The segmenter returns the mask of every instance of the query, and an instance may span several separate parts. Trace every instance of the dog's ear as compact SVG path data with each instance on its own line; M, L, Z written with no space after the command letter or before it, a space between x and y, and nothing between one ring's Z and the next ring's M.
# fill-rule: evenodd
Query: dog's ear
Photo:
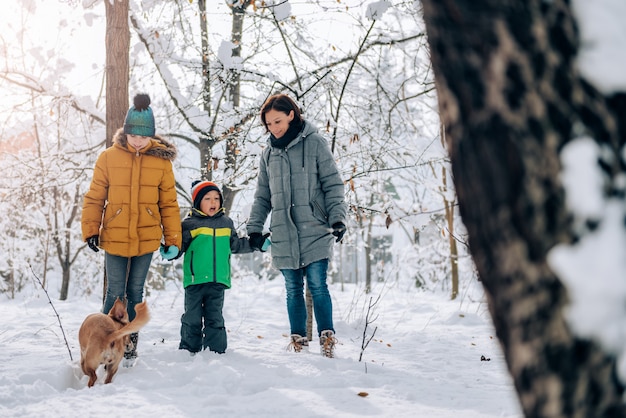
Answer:
M122 300L118 297L115 302L108 315L119 322L123 322L127 314L126 305Z

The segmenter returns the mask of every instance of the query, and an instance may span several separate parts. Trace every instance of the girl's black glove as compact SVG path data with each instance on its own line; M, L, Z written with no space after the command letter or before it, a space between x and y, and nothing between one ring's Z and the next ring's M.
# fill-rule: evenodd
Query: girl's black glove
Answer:
M95 236L88 237L86 241L90 249L94 251L94 252L98 252L99 250L98 246L99 242L99 236L97 235L93 235Z

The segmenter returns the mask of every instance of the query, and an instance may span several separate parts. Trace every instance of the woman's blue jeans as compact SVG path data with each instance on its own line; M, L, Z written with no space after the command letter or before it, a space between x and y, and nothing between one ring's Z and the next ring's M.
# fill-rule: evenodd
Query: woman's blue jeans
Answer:
M285 279L287 302L287 307L290 325L292 334L297 334L301 336L306 336L306 326L307 314L304 295L304 277L306 276L308 286L312 297L314 314L317 326L318 337L323 330L334 330L332 316L332 303L329 291L327 285L327 279L328 259L324 259L312 263L305 267L296 270L286 269L280 270Z
M142 302L144 285L149 269L153 253L128 258L105 253L105 263L107 282L106 296L102 310L103 313L108 314L114 303L117 297L127 299L127 311L131 322L135 316L135 304Z

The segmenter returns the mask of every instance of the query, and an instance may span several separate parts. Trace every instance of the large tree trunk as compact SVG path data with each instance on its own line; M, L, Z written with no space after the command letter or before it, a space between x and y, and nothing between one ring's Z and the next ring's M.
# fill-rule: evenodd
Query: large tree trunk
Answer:
M603 139L608 146L615 147L614 120L605 100L578 77L574 61L578 46L577 30L567 2L534 0L511 2L496 0L423 0L424 13L438 92L441 115L444 123L461 216L468 230L470 249L488 298L490 312L525 415L535 417L582 417L626 416L622 398L624 387L616 378L616 360L595 343L575 336L565 321L563 308L567 302L567 290L547 265L546 254L556 243L571 242L573 236L565 205L564 192L559 180L559 150L572 136L574 122L583 123L592 136Z
M105 1L107 27L105 39L106 49L106 135L107 147L111 146L114 133L123 125L129 105L128 85L129 81L129 58L130 34L128 21L129 11L129 0L117 0L115 1Z
M105 1L106 17L106 34L105 38L106 56L106 147L111 147L114 134L124 123L129 104L129 94L128 90L129 80L129 61L130 33L128 20L129 14L129 0L117 0L113 1ZM105 269L103 287L103 303L106 296L107 277Z

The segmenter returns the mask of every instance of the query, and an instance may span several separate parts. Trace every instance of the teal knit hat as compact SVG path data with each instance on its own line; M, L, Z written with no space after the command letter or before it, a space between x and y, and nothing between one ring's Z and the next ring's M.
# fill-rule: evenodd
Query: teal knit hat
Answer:
M155 136L155 124L152 110L149 106L151 102L150 97L146 94L137 94L133 100L134 106L129 109L127 113L124 125L124 133L132 135L151 137Z

